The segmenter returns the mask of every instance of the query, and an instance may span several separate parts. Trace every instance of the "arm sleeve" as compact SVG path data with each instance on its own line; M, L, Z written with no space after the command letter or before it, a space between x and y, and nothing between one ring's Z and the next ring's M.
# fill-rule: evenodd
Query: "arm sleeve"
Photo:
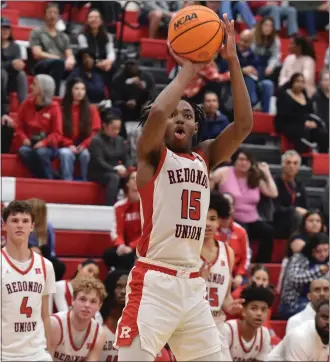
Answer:
M271 53L271 54L270 58L267 65L273 69L278 65L280 64L281 52L281 48L280 41L278 37L276 37L275 40L270 49Z
M103 155L102 150L102 146L98 138L93 138L91 141L89 148L90 153L93 155L94 162L99 165L99 167L103 169L106 172L116 172L110 164L105 161Z
M26 113L27 104L26 101L20 106L17 116L16 121L16 137L18 137L22 144L24 140L28 139L28 137L25 132L24 127L25 120L24 116Z
M242 229L240 237L241 239L242 252L241 253L242 256L238 265L237 266L236 274L242 275L242 276L246 275L248 269L250 264L250 260L249 243L247 232L243 229Z
M92 132L90 136L91 137L86 138L81 144L84 148L88 148L92 139L101 128L101 121L99 113L96 107L94 106L90 106L90 114L92 127Z
M30 34L29 43L31 48L35 46L41 46L42 48L42 45L40 37L40 30L38 29L34 29Z
M51 131L49 134L43 141L46 145L54 146L58 146L59 141L60 142L62 135L62 115L61 110L59 106L56 106L52 111L51 118L52 116L52 122Z
M124 220L125 214L124 207L116 206L115 205L114 219L115 217L113 224L112 223L111 236L114 242L114 246L118 246L122 244L125 244L124 235Z
M261 350L257 356L256 359L258 361L264 361L266 360L268 355L271 350L270 339L270 335L268 329L264 327L262 327L263 338L263 342Z
M77 38L78 42L78 45L80 49L87 48L88 48L88 44L86 36L83 34L79 34Z
M291 262L290 274L288 272L288 278L290 278L293 286L299 288L304 285L308 284L315 279L321 278L324 274L320 270L321 265L317 265L311 268L309 268L308 262L304 262L302 255L297 255L297 258Z
M46 266L46 281L44 290L43 295L55 294L56 293L56 289L55 274L54 269L52 264L49 260L45 259L44 259Z
M284 361L308 361L309 359L305 349L305 347L300 338L296 334L295 332L291 332L287 337L286 346L284 353Z

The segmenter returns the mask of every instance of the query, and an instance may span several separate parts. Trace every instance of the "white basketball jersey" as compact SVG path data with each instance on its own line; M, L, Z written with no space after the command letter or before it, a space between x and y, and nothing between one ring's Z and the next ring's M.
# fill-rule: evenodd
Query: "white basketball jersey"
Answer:
M55 350L54 357L54 361L81 361L85 360L91 350L93 349L98 337L100 333L100 325L95 319L91 319L90 323L86 331L84 331L84 337L82 343L76 346L74 341L75 337L72 332L72 328L70 320L70 315L71 311L66 311L57 313L51 316L51 318L55 318L58 322L60 326L61 332L61 339L58 345Z
M230 351L233 361L264 361L268 354L271 349L270 342L270 336L268 331L266 327L262 327L258 328L255 336L252 340L248 342L244 340L241 334L240 329L240 320L228 320L225 324L226 335L228 340Z
M56 312L67 311L72 305L73 293L73 289L72 285L69 281L63 280L59 280L61 281L56 282L56 293L53 298L54 306L54 310L55 314Z
M207 290L207 298L210 304L211 310L214 317L216 323L220 323L225 320L225 316L222 310L222 306L227 293L228 288L231 277L229 261L228 252L227 247L224 242L214 240L219 243L218 251L218 255L216 259L211 267L209 276L206 282ZM199 264L202 266L205 260L202 256Z
M210 197L208 170L207 166L202 156L196 153L188 154L177 154L166 148L162 153L159 165L152 180L141 188L139 190L141 206L142 230L142 235L138 243L137 250L138 255L157 261L188 268L199 267L200 254L205 232L206 220Z
M49 261L38 254L33 252L29 261L22 263L15 261L7 255L6 249L2 249L1 256L2 269L1 302L1 313L2 321L1 356L3 360L25 360L29 355L32 361L34 356L39 354L42 349L46 350L46 341L44 327L41 315L43 295L44 296L55 292L55 279L53 267Z
M115 340L115 333L116 331L111 329L108 325L104 325L104 329L106 334L106 339L100 359L101 362L105 361L110 362L117 362L118 358L118 350L114 348L113 344Z

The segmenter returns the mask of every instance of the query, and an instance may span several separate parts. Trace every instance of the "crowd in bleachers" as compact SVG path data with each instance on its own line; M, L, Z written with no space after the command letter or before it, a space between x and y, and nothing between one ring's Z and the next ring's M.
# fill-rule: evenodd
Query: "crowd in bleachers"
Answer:
M270 122L270 126L262 123L261 130L267 128L267 137L281 138L288 145L283 150L280 175L273 177L270 166L243 146L228 163L213 172L210 179L212 188L224 195L231 210L220 215L218 237L234 249L233 289L236 296L250 283L273 284L278 301L269 320L276 318L286 319L306 309L310 319L321 298L318 293L321 287L323 298L328 297L329 289L321 284L328 273L329 248L328 225L328 184L318 210L312 210L309 205L305 183L299 177L300 168L321 153L327 154L329 149L329 56L328 40L321 40L329 15L328 3L324 1L303 2L299 1L157 1L144 3L135 15L141 33L145 29L150 40L166 46L167 27L173 15L183 6L200 3L216 11L221 19L224 13L237 20L237 52L252 105L256 111L262 112L262 122ZM23 59L22 49L16 40L9 9L5 3L1 21L1 134L1 153L16 155L30 176L39 179L72 181L71 190L75 192L75 183L90 181L99 184L103 191L104 205L114 206L114 215L103 252L106 270L119 269L130 270L134 264L136 243L141 232L139 196L136 185L136 141L140 131L139 118L144 106L156 96L159 88L154 76L137 56L138 45L125 47L125 60L117 55L118 31L122 25L128 31L132 30L129 26L120 24L120 11L106 8L104 13L92 3L78 2L80 13L85 9L86 19L80 27L74 21L66 23L66 32L59 29L64 4L50 3L44 6L44 21L29 34L28 59ZM206 118L205 139L216 137L234 118L228 65L217 55L214 60L198 74L185 91L185 97L203 105ZM53 262L57 280L68 277L68 268L56 253L55 234L43 200L33 199L37 217L35 232L30 237L29 245ZM166 53L168 82L177 74L178 68ZM80 264L79 271L89 266L93 269L89 274L99 274L96 260ZM275 277L271 275L274 260L278 263ZM324 168L328 156L324 155L322 163ZM14 172L3 176L18 177ZM117 19L117 32L112 26ZM283 50L289 44L289 52ZM157 61L163 68L165 63Z

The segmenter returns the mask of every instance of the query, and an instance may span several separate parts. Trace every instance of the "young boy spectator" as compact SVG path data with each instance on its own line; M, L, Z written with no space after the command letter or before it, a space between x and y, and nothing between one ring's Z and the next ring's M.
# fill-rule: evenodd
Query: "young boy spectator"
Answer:
M251 360L256 361L265 361L271 349L270 342L270 336L268 330L263 325L267 317L268 311L272 306L274 299L274 294L269 288L259 287L255 285L251 285L244 290L241 296L244 300L242 314L242 320L231 320L225 323L226 329L226 335L230 348L232 359L235 361Z

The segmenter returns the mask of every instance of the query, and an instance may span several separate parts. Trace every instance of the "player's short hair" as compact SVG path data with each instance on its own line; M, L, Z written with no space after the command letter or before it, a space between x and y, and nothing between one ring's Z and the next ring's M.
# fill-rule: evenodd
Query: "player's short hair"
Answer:
M209 210L215 210L217 213L219 218L221 218L225 219L230 217L230 203L228 199L219 193L217 192L211 192L210 199Z
M244 289L241 294L241 298L245 299L244 306L246 306L252 302L257 301L265 302L268 306L269 308L272 307L273 302L275 297L273 292L269 287L257 286L253 284Z
M322 307L325 305L328 307L329 307L329 300L323 300L316 306L315 310L317 314L321 308Z
M206 120L205 122L206 117L205 113L202 107L184 97L180 100L187 102L192 108L194 113L195 119L195 123L198 123L198 128L197 132L194 136L193 141L193 146L197 146L202 140L205 129ZM149 101L146 105L141 111L141 115L138 120L139 122L139 126L143 127L147 120L150 112L153 105L154 101Z
M107 294L103 282L98 279L91 277L86 277L88 276L84 277L83 277L75 279L72 284L73 284L73 295L74 299L76 298L79 292L89 293L94 290L95 290L97 295L99 298L101 303L103 303L104 299L105 299Z
M33 223L35 221L35 217L33 211L32 205L27 201L22 201L14 200L9 203L8 206L3 209L2 216L3 221L6 223L9 216L11 215L15 215L19 213L26 214L30 215Z

